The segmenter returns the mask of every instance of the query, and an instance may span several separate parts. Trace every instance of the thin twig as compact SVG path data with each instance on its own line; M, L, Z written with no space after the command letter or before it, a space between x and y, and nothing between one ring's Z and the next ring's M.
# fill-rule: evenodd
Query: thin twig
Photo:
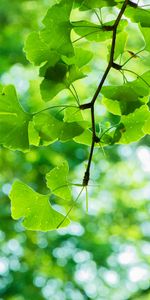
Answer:
M83 182L83 186L87 186L90 178L90 169L93 155L95 143L96 134L95 123L94 105L93 104L91 108L91 112L92 128L92 142L91 146L90 153L88 161L88 164L84 175Z
M93 103L91 104L94 104L99 94L104 83L109 72L113 65L114 56L116 40L117 30L119 23L124 12L127 6L128 2L128 0L126 0L123 5L114 24L113 29L112 46L111 45L110 57L108 65L101 80L99 85L95 93L91 102Z

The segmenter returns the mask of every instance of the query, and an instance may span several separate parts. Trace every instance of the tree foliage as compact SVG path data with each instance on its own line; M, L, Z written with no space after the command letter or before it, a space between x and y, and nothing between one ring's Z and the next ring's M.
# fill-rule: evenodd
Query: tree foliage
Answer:
M31 32L26 39L24 50L27 58L39 71L42 107L38 110L31 111L26 104L26 112L18 101L14 86L1 87L0 104L0 144L12 150L31 151L32 147L46 147L57 142L64 143L69 141L90 146L89 156L83 178L75 185L81 188L74 202L71 193L71 181L68 175L68 164L66 160L46 174L47 188L51 191L46 195L40 195L24 184L18 181L14 182L9 196L12 203L12 215L14 219L23 218L26 229L47 231L68 225L68 216L83 190L87 189L91 175L91 165L95 147L100 149L110 146L117 144L128 144L139 140L150 132L149 126L150 120L149 102L150 72L149 64L150 58L149 47L149 9L144 5L127 0L123 1L76 1L61 0L51 5L47 12L40 30ZM107 54L103 63L104 67L100 80L93 94L88 93L87 100L78 93L78 85L87 80L87 91L89 87L88 77L93 70L90 70L90 64L95 60L99 67L101 62L95 54L95 47L104 45ZM61 213L52 208L49 202L53 196L54 205L57 198L63 201L64 208L70 207L68 213L63 217ZM100 113L97 108L101 102L106 111L102 119ZM107 19L107 14L110 10L113 16ZM75 19L77 11L79 17Z
M123 82L123 77L119 70L111 68L101 91L96 101L94 111L97 135L101 138L101 142L95 144L90 173L90 180L87 188L89 197L88 212L86 214L86 189L79 195L83 187L82 183L90 148L92 137L90 109L80 110L70 90L64 89L49 102L42 100L40 90L41 77L38 78L38 67L26 61L22 48L25 37L32 32L43 28L41 21L48 7L60 2L53 0L49 1L1 0L0 4L1 36L0 53L1 61L0 74L1 90L7 83L15 86L18 96L11 92L14 103L19 102L20 109L15 110L17 105L11 106L12 102L8 101L12 113L23 117L24 122L28 114L28 135L29 147L22 151L9 149L5 146L0 145L0 300L7 300L46 300L90 300L128 300L147 300L150 296L149 280L150 276L149 256L150 228L149 215L150 207L149 196L150 146L149 135L144 134L150 132L150 120L147 116L149 104L146 84L141 95L136 85L136 75L124 72L128 82ZM106 32L100 30L82 39L77 32L79 23L95 26L99 25L98 17L102 16L102 23L112 25L124 1L116 6L116 1L87 1L83 4L93 3L115 5L110 7L102 7L100 15L98 7L92 10L83 7L79 9L80 0L76 2L71 13L71 22L76 23L76 29L71 31L71 41L79 40L73 43L75 53L73 57L62 57L68 65L75 64L87 76L73 83L78 94L80 105L90 102L97 86L104 73L108 63L112 40L112 31L107 31L108 40L104 38ZM121 64L130 59L124 67L133 71L142 77L149 69L149 28L126 19L127 9L118 28L116 43L116 56L123 51ZM67 227L63 218L63 229L44 232L40 230L25 230L23 222L29 221L28 226L37 215L40 219L45 206L49 217L54 220L51 211L65 215L73 207L68 216L72 220ZM49 135L48 120L60 125L76 122L77 127L83 120L85 128L79 135L67 140L60 141L57 131ZM134 83L135 102L130 105L123 98L122 93L118 94L118 86L122 87ZM12 190L15 196L11 203L18 202L15 206L16 212L22 217L15 221L11 217L9 192L12 188L12 183L21 187L22 194L17 198L17 189ZM130 126L130 139L136 138L137 142L125 143L125 139L121 145L121 137L123 133L125 138L125 128ZM28 204L32 218L25 216L26 208L22 214L21 203ZM137 5L142 9L148 10L148 0L140 0ZM3 122L8 129L7 122L17 120L13 116L10 120L3 115ZM117 99L111 98L112 86ZM39 135L39 121L44 127ZM38 112L52 106L52 108L39 114ZM127 121L134 112L132 123ZM36 196L40 205L34 206ZM131 102L130 91L126 90L128 96ZM105 92L105 87L110 87L110 91ZM61 218L55 226L61 225ZM145 24L150 19L143 18ZM24 197L26 189L29 197ZM52 222L48 220L48 225L52 227ZM136 53L141 50L146 46L145 51ZM59 171L58 182L55 178ZM85 28L87 34L91 28ZM138 134L144 138L138 140ZM44 227L45 217L41 223ZM115 62L120 64L120 58ZM72 201L79 196L76 202ZM17 130L20 135L22 130ZM146 81L150 80L145 76ZM70 130L70 134L75 132Z

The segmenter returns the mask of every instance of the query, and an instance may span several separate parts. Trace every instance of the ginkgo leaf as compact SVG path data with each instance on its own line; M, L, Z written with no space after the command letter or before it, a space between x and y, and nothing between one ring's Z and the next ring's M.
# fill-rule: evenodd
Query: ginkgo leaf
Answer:
M138 7L130 7L128 6L125 11L125 15L129 18L134 22L142 24L141 25L141 26L146 27L150 27L150 10L148 10Z
M75 9L76 7L80 7L84 0L74 0L74 5Z
M33 32L31 33L30 33L25 42L24 50L26 54L27 59L36 66L39 66L45 62L49 62L49 66L54 66L60 59L60 54L55 50L50 48L50 46L42 40L40 36L40 32Z
M63 122L60 121L50 114L46 113L43 112L38 114L33 117L33 121L35 129L37 130L41 139L46 141L53 142L57 140L60 135L61 129L62 131Z
M121 31L123 32L118 33L116 37L116 43L114 56L114 60L115 60L121 55L124 53L127 40L128 35L127 34L125 31Z
M29 124L28 129L29 143L30 145L39 146L40 142L40 137L38 132L35 128L33 121L30 121Z
M72 196L71 195L71 191L69 186L68 179L69 167L67 161L64 161L61 165L54 168L48 173L47 173L46 177L47 185L53 194L54 194L65 200L71 200Z
M104 41L108 39L111 39L112 35L112 33L111 31L107 31L103 29L101 25L99 25L83 20L80 21L72 22L73 28L74 31L80 36L85 38L90 41L94 41L99 42Z
M89 63L89 62L92 58L93 57L93 53L91 51L83 49L84 48L77 47L75 48L74 49L75 55L72 57L70 57L62 56L62 60L68 65L75 65L79 68L81 68L88 63Z
M73 56L74 54L73 46L72 45L70 35L72 27L69 19L70 17L71 9L72 11L73 0L62 0L60 3L56 4L49 9L43 21L45 28L40 32L41 40L45 43L51 48L49 49L53 49L59 53L59 54L69 56Z
M86 128L90 127L89 122L84 121L80 121L78 122L63 122L63 126L59 137L60 141L64 142L72 139L77 136L78 136L82 133L83 133Z
M92 131L90 129L86 129L83 133L78 136L76 136L73 140L77 143L89 146L91 146L92 140ZM95 143L95 148L99 147L100 145L99 143Z
M77 121L75 122L82 121L83 121L83 118L81 110L77 107L69 107L65 109L64 114L64 122L70 122Z
M85 129L89 127L89 122L84 121L74 122L64 122L60 120L59 120L50 114L48 113L44 113L44 112L34 116L33 120L35 129L38 131L39 135L42 140L47 141L51 143L56 141L57 140L61 140L59 141L65 142L72 139L76 136L80 135Z
M44 79L41 84L40 89L41 87L41 94L44 101L49 101L53 99L59 92L65 89L68 89L73 82L79 79L81 79L85 77L85 76L76 65L71 65L69 66L62 62L58 62L55 66L50 66L46 65L40 69L40 75L44 77Z
M145 41L145 50L150 51L150 28L149 27L145 27L139 26L142 33L144 37Z
M50 194L46 195L43 195L36 192L31 188L27 185L20 181L15 181L12 186L9 196L11 201L11 210L12 218L16 220L23 218L23 224L26 229L33 230L44 231L55 230L59 224L63 221L64 217L62 214L53 209L49 201ZM63 223L60 227L63 227L69 225L69 219L66 218Z
M94 8L98 8L107 7L111 6L109 7L116 5L115 1L113 0L100 0L102 1L96 0L84 0L82 3L81 8L80 6L80 10L88 10Z
M43 41L42 41L38 32L32 32L27 38L25 43L24 50L26 54L27 59L32 63L38 66L39 65L43 62L48 61L50 55L51 57L53 53L54 55L53 60L56 62L59 58L56 59L57 55L57 53L55 52L51 52L51 55L50 54L49 56L50 51L50 49L48 45Z
M40 86L42 99L47 102L51 100L60 92L65 89L66 89L66 87L63 83L59 82L58 83L51 80L44 79L41 84Z
M131 82L126 83L120 86L106 86L102 88L102 94L106 97L104 98L103 99L103 103L111 113L118 115L124 114L128 114L132 112L137 108L148 102L149 100L150 91L149 86L149 71L142 75L137 79Z
M101 42L108 40L112 38L112 27L114 23L114 21L108 22L103 24L103 26L101 25L95 24L85 20L81 20L81 21L72 22L73 30L80 36L90 41ZM117 29L117 33L122 32L125 27L126 27L128 23L127 20L121 20Z
M4 87L0 95L0 144L3 144L4 146L14 150L20 150L24 151L28 150L29 146L28 131L28 126L30 119L31 121L32 116L24 111L21 106L17 98L16 92L14 87L11 85Z
M61 83L65 78L66 74L69 70L68 66L64 63L64 62L60 61L58 62L53 66L52 66L48 64L47 64L43 67L40 69L40 75L44 77L46 79L50 81Z
M77 143L86 145L90 146L92 141L92 131L88 129L86 130L80 135L74 138L74 141Z
M61 59L61 55L65 55L69 57L74 55L74 51L71 40L70 36L72 28L72 26L69 20L73 2L73 0L68 1L66 0L62 0L61 2L50 7L43 21L45 28L38 32L34 32L30 33L26 40L24 50L26 52L26 56L29 61L36 65L41 65L41 63L48 62L49 66L53 66Z
M150 111L149 113L149 117L147 118L143 127L143 130L145 134L149 134L150 136Z
M102 99L102 104L104 104L108 111L115 115L120 115L118 116L122 115L121 107L120 106L120 102L116 100L112 100L108 98L104 97Z
M144 105L137 109L132 113L126 116L122 116L120 121L124 126L124 130L123 132L120 140L119 143L124 144L132 143L133 142L137 141L142 138L145 134L144 129L145 131L144 127L146 123L146 122L149 118L150 113L147 105Z

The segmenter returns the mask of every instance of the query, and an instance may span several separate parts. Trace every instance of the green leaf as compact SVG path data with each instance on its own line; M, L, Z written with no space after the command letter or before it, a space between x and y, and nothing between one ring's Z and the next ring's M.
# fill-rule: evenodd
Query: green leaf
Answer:
M60 121L54 117L50 114L48 113L43 113L45 112L41 113L40 113L34 116L33 120L35 129L37 130L41 139L45 141L52 142L56 141L59 137L62 130L63 124L64 123Z
M44 101L49 101L53 99L59 92L65 89L68 89L73 82L79 79L81 79L85 77L85 75L81 72L77 66L73 65L69 66L62 62L60 62L55 65L56 66L50 67L47 65L41 68L41 73L40 71L41 76L45 77L41 84L41 94Z
M49 60L49 56L54 56L52 60L57 61L58 59L54 58L58 55L54 52L51 52L51 55L49 55L50 51L50 49L48 45L43 41L42 42L38 32L32 32L27 38L25 43L24 50L26 54L27 59L32 63L38 66L39 65L43 62L47 61Z
M34 124L31 120L29 123L28 129L29 141L29 143L30 145L39 146L40 142L40 137L38 131L35 129Z
M115 115L119 115L120 116L122 114L120 106L120 102L116 100L112 100L105 97L103 97L102 100L102 104L104 104L108 111ZM104 93L103 95L105 95L105 90Z
M109 7L110 5L110 7L116 5L115 1L113 0L100 0L102 1L96 0L84 0L80 8L80 10L87 10L95 8Z
M23 224L25 228L31 230L46 231L53 230L57 229L57 226L63 221L64 217L63 215L52 208L49 201L50 194L46 195L43 195L36 192L28 186L22 182L20 181L15 181L12 186L9 197L10 197L11 203L11 210L12 218L16 220L23 218ZM69 220L65 219L61 227L67 226L69 224Z
M132 113L127 116L122 116L121 119L121 123L123 123L125 129L119 142L119 143L124 144L126 144L137 141L142 138L145 134L145 127L146 122L149 118L150 113L147 105L144 105L140 107L141 108L134 110L136 111Z
M149 86L149 78L150 72L146 72L137 79L131 82L129 82L121 86L106 86L102 88L102 93L105 98L103 98L103 103L111 113L118 115L124 114L122 115L124 115L128 114L132 112L137 108L138 108L149 101L150 90L148 84Z
M144 37L145 41L145 50L150 51L150 28L146 27L143 27L139 26L142 33Z
M30 119L31 121L32 116L24 111L18 101L15 89L12 85L11 85L4 87L0 95L0 144L1 144L13 150L19 150L24 151L28 150L29 146L28 131L28 126Z
M111 27L114 23L114 21L108 22L103 24L103 26L89 22L89 21L82 20L80 21L72 22L73 28L74 31L80 36L90 41L101 42L108 40L112 38L112 29ZM128 22L125 20L121 20L117 29L117 31L118 33L123 31L123 29L127 26Z
M107 31L104 29L103 29L101 25L98 25L87 21L81 20L83 21L78 21L71 23L73 24L73 28L76 33L80 36L85 38L90 41L92 41L101 42L106 40L111 39L112 35L112 33L111 31Z
M84 0L74 0L74 5L75 9L76 7L80 7Z
M150 114L149 112L149 116L145 122L144 127L143 125L143 130L145 134L149 134L150 136Z
M47 102L51 100L60 92L66 88L64 84L63 83L59 83L45 79L44 79L41 84L40 86L42 99Z
M113 139L113 137L112 136L108 134L104 134L102 140L103 144L102 142L102 145L110 145L114 144Z
M93 53L90 51L80 48L76 48L78 47L74 48L75 54L75 56L74 56L70 58L71 57L62 56L62 60L68 65L75 65L79 68L80 68L89 63L89 62L93 57Z
M48 45L49 48L52 49L60 54L60 55L73 56L74 54L73 46L72 45L70 35L72 27L69 19L70 17L71 9L72 11L73 0L62 0L61 2L51 7L48 11L43 21L45 28L40 32L41 40Z
M45 70L44 75L45 79L55 82L61 83L65 78L66 74L68 71L68 66L64 63L60 61L61 62L59 62L54 66L50 66L50 67L46 65L45 67L44 65L44 68L41 68L41 76L42 74L42 69L44 72L44 70L46 66L46 72Z
M39 133L39 135L43 141L54 142L57 140L61 140L59 141L65 142L72 139L76 136L80 135L89 125L89 123L84 121L76 122L63 122L57 119L49 113L44 113L44 112L34 116L33 120L35 128Z
M78 136L82 133L83 133L86 128L89 127L89 122L83 121L79 122L64 122L63 125L61 132L59 137L60 141L65 142L72 139L77 136Z
M74 138L74 141L77 143L86 145L91 146L92 138L92 134L91 130L88 129L86 130L80 135Z
M124 30L123 32L118 33L116 37L116 43L114 56L114 60L115 60L121 55L124 53L127 40L128 35L127 34Z
M43 21L45 28L38 32L32 32L28 37L25 43L24 51L26 52L26 56L29 61L36 65L41 65L41 63L48 62L49 66L53 66L61 59L61 55L65 55L69 57L74 55L74 51L70 37L72 26L69 19L72 7L73 0L68 1L66 0L62 0L61 2L52 6L48 11Z
M120 123L116 128L112 138L111 144L115 144L115 143L119 142L123 133L126 132L126 129L123 123Z
M56 167L49 172L46 176L47 185L51 191L51 193L56 195L65 200L70 201L72 197L70 188L69 187L68 179L69 167L67 161L64 161L61 165Z
M128 6L125 11L125 15L129 18L134 22L136 23L140 23L142 27L150 27L150 10L146 10L139 7L133 8Z
M65 83L66 88L69 88L71 84L75 81L86 77L86 75L82 73L82 72L77 66L73 65L72 65L68 67L70 68L69 69L64 80L64 85Z
M77 107L69 107L65 109L64 114L64 122L70 122L77 121L75 122L82 121L83 121L83 118L81 110Z

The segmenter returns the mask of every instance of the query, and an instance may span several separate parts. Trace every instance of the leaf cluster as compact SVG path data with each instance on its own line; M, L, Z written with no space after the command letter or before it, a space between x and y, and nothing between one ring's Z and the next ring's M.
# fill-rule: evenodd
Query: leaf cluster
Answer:
M40 89L43 102L43 110L30 113L25 111L19 102L13 86L1 87L0 100L0 144L12 150L29 151L31 147L47 146L57 141L64 142L72 140L80 144L90 145L90 154L82 184L87 187L90 177L90 169L93 155L94 147L111 146L115 144L128 144L139 140L150 132L150 114L149 107L150 85L150 42L149 38L150 10L128 0L124 1L70 0L62 0L51 6L43 20L43 26L41 30L30 33L26 40L24 48L27 58L39 71L39 77L41 78ZM63 219L62 215L51 207L49 200L50 195L40 195L21 182L17 181L13 184L10 196L12 203L12 216L16 219L23 217L26 228L37 230L44 230L56 229ZM90 97L90 102L84 103L74 85L77 80L87 80L89 64L94 60L94 47L96 43L105 44L108 54L105 62L107 66L94 95ZM70 191L65 177L69 169L66 161L64 165L52 170L47 176L48 187L54 192L55 196L61 197L66 200L71 200ZM101 94L101 104L107 111L107 122L109 126L105 126L105 117L102 121L97 111L95 114L95 108L100 98ZM136 47L132 45L130 34L136 31ZM64 90L68 93L68 100L64 103L62 94ZM76 11L85 19L73 19ZM115 17L107 21L107 15L111 10ZM111 115L117 118L117 124L111 124ZM64 114L60 113L55 113L55 109L59 107L64 110ZM53 102L59 98L59 104L49 106L49 101ZM119 80L114 81L111 79L114 74ZM67 217L62 225L68 225ZM22 198L22 207L18 205ZM88 109L91 113L91 117L88 116ZM94 17L97 17L97 21L93 21ZM137 42L140 36L141 43Z

